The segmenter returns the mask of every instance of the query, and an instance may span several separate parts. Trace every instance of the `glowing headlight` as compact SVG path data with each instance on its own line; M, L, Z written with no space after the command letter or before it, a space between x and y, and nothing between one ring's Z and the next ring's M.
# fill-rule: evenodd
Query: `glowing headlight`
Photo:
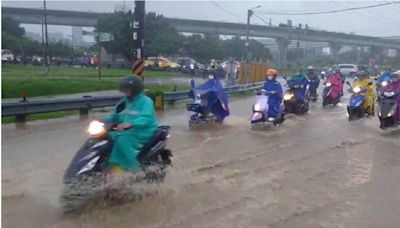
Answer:
M285 94L283 98L285 99L283 100L290 100L294 95L290 93L286 94Z
M261 111L261 107L260 104L255 104L254 106L254 110L257 111Z
M382 87L384 87L388 85L388 82L387 81L383 81L381 84Z
M354 93L358 93L362 90L361 89L360 87L357 87L353 88L353 90Z
M391 91L389 92L384 92L384 96L387 97L391 97L395 95L395 92Z
M329 87L332 85L329 81L327 84L326 82L326 86Z
M87 132L91 135L97 135L105 132L104 123L97 121L92 121L89 126Z

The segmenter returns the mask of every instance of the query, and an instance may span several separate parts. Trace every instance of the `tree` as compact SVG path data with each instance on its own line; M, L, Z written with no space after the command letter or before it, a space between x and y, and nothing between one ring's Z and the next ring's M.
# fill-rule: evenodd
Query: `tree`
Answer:
M122 54L127 60L131 60L133 56L134 44L132 38L133 29L130 26L131 18L133 17L131 12L126 13L124 12L115 12L111 14L105 14L98 19L96 29L99 32L106 32L111 33L114 37L114 41L106 42L102 43L103 47L111 54Z
M202 62L206 62L211 59L221 59L227 56L223 47L223 41L219 39L219 37L215 35L211 35L207 34L205 35L193 34L185 39L182 52L186 55L193 57Z
M225 49L228 56L233 57L236 59L240 59L244 58L246 53L245 40L240 38L239 36L235 36L234 38L224 41L224 49ZM273 57L272 56L268 48L266 48L263 44L258 41L254 40L250 40L249 45L249 49L252 54L252 57L256 59L270 59Z
M173 28L169 25L167 23L162 15L157 15L154 13L147 13L145 19L145 32L144 36L145 42L145 56L172 55L178 52L183 37ZM96 28L98 32L108 32L112 33L114 37L114 41L101 43L107 51L112 54L122 54L127 60L131 60L134 48L134 44L132 37L133 30L130 26L133 16L131 12L126 13L124 12L115 12L112 14L108 14L103 16L98 20Z
M11 35L15 37L22 38L25 33L25 32L24 28L20 27L19 23L15 21L10 17L2 16L2 34L5 33L9 35Z
M182 43L184 38L176 30L176 29L170 26L162 15L158 15L151 12L147 14L146 13L145 22L146 27L144 37L145 35L145 56L152 56L165 55L165 56L177 54Z

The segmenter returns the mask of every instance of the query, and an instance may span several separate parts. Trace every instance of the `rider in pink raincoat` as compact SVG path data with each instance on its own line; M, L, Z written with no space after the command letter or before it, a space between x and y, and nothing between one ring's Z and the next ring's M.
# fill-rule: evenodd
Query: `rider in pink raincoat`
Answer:
M400 122L400 71L397 71L392 74L391 82L389 84L385 89L384 91L392 91L397 93L397 117L396 117L398 122Z
M338 72L334 72L327 78L326 83L329 82L332 84L332 89L331 94L330 94L333 99L338 99L342 94L343 89L343 85L342 78Z

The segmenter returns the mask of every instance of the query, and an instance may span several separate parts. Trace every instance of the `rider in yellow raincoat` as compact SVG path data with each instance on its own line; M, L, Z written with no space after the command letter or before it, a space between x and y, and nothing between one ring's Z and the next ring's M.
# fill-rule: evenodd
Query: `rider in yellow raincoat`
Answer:
M103 122L113 122L116 124L115 131L110 131L108 136L113 142L113 146L108 163L112 172L118 173L122 170L129 171L137 171L140 166L137 157L143 144L147 142L157 129L157 123L152 100L143 94L143 84L140 78L136 76L130 76L123 78L120 84L120 89L126 96L119 101L115 107L114 112L110 115L103 118Z
M366 89L365 95L365 99L363 105L364 110L370 115L374 115L374 109L375 91L372 82L369 78L368 74L365 70L361 70L356 74L358 78L354 81L353 88L358 87L362 89Z

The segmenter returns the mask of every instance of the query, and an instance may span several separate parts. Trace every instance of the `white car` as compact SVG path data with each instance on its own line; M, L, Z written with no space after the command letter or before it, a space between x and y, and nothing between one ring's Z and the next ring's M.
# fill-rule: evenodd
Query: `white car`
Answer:
M353 64L339 64L338 67L341 74L345 76L354 76L358 70L357 66Z
M1 56L2 62L13 62L14 60L14 56L10 50L6 49L2 49L1 52Z

